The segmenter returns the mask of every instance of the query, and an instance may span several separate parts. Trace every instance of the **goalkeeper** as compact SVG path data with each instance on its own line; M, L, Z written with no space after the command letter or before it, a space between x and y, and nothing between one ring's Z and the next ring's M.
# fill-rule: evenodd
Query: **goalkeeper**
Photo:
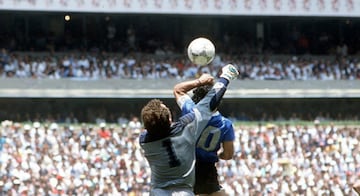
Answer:
M177 121L172 124L171 117L171 113L168 107L159 100L155 99L150 100L143 108L141 112L141 117L146 131L140 135L140 145L150 166L151 172L151 186L150 195L158 196L165 195L194 195L193 190L193 186L195 182L195 144L211 117L213 112L218 106L225 92L230 80L234 79L239 75L237 70L233 65L228 65L222 68L223 72L218 80L204 98L195 106L191 112L183 116ZM213 83L213 77L207 74L203 74L198 80L192 80L192 88Z

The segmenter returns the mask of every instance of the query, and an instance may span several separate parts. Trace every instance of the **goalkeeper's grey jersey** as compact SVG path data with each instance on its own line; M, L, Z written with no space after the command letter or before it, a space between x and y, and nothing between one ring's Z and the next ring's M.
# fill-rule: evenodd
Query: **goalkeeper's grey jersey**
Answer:
M155 138L146 132L140 135L140 143L151 169L151 188L187 188L192 189L195 179L194 166L195 168L195 145L198 138L201 134L211 117L212 113L211 111L217 107L226 89L227 81L224 79L216 83L213 88L195 107L193 112L189 113L181 118L171 126L171 132L169 136L165 138Z

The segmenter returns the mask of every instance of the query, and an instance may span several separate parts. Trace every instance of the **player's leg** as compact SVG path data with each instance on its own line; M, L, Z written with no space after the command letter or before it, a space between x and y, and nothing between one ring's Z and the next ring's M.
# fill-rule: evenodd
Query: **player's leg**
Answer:
M209 195L213 193L219 193L223 192L220 185L219 186L217 170L214 163L206 163L196 162L196 175L195 173L196 179L194 189L194 193L197 195Z
M228 196L228 194L224 191L226 190L221 189L221 190L214 192L210 194L200 194L196 196Z
M194 193L188 188L175 188L161 189L157 188L152 190L151 189L150 196L170 196L168 195L175 196L194 196Z

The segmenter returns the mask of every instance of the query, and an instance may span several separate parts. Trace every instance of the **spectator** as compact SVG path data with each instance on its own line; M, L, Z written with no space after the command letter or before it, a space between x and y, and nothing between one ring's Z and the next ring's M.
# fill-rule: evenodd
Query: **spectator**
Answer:
M307 59L295 56L288 59L275 60L266 58L262 59L255 58L249 59L244 57L227 55L228 56L217 55L212 64L206 66L198 67L188 61L184 58L180 59L178 55L174 54L174 58L155 58L155 56L150 57L146 54L137 55L131 54L124 56L116 53L112 54L99 55L91 53L85 54L74 54L66 53L62 56L39 56L35 58L25 55L8 54L5 49L3 60L0 67L0 71L2 70L3 77L15 77L28 78L26 77L61 79L61 78L88 79L116 79L121 78L144 79L157 79L161 78L174 79L172 78L181 79L194 78L203 73L208 73L214 75L218 74L222 66L230 62L235 62L241 72L241 79L264 80L354 80L359 78L360 68L358 60L345 55L339 56L335 56L334 60L322 58ZM59 61L53 60L60 57Z
M127 126L128 128L129 133L131 134L135 134L135 135L139 134L142 128L142 125L137 116L133 116L131 120L129 121Z
M1 136L3 144L0 153L0 190L2 194L27 192L29 194L50 195L59 190L55 188L60 184L65 194L75 193L81 195L110 193L127 195L134 191L145 195L149 192L150 180L150 171L146 161L143 157L138 143L129 136L123 135L118 128L114 127L113 133L119 132L119 140L110 139L103 143L97 136L97 127L84 124L80 126L73 124L62 125L52 124L46 129L43 122L39 122L40 126L32 124L45 132L40 131L38 136L30 134L34 128L28 124L16 123L9 121L3 121L0 128ZM316 121L312 124L303 125L299 124L279 126L275 124L247 125L235 125L235 139L234 143L235 155L233 160L218 162L219 179L228 194L235 195L249 195L253 194L268 195L276 193L281 194L299 194L351 195L355 184L360 174L360 131L358 126L341 126L336 123ZM73 127L73 136L62 139L63 132L69 129L63 126ZM112 184L107 184L111 178Z
M102 122L101 124L100 122L100 131L99 129L98 134L99 138L106 139L106 140L110 139L111 135L110 131L106 129L106 123Z

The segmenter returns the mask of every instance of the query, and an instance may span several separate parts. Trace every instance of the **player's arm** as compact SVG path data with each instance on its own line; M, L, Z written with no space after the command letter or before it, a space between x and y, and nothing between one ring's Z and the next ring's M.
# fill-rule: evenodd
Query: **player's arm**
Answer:
M205 96L207 97L211 97L209 108L211 112L215 110L219 105L221 100L224 95L228 85L230 81L236 79L239 74L239 73L236 67L231 64L228 64L222 68L222 72L220 76L220 78L215 84L210 92ZM215 93L215 95L211 95L211 92ZM199 102L206 100L204 99Z
M207 74L202 74L200 77L200 78L194 80L186 81L176 84L173 89L173 93L177 102L180 108L181 107L183 103L182 100L189 97L187 93L191 90L200 86L213 84L214 80L214 79L211 75Z
M359 195L360 195L360 179L358 180L357 180L353 186L354 191Z
M195 126L197 132L196 134L197 138L201 133L201 132L205 127L208 121L211 117L213 111L219 106L220 102L226 91L228 85L230 81L236 79L239 73L235 66L228 64L222 68L222 73L220 76L219 80L214 84L212 88L202 100L195 106L194 110L196 118L197 123L196 128Z
M228 119L224 118L223 121L225 124L225 132L224 137L222 141L222 150L218 155L220 159L227 160L232 159L234 154L234 147L235 133L234 128L232 122Z
M226 141L222 143L222 150L219 154L219 158L225 160L229 160L233 158L234 152L234 146L233 141Z

